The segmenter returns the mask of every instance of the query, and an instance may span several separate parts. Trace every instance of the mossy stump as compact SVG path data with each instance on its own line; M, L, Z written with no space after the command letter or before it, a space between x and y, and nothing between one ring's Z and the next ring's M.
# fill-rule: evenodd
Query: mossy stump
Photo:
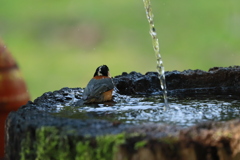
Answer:
M148 125L121 127L126 129L121 132L113 134L101 134L93 136L89 134L83 135L76 129L67 129L63 127L47 126L39 126L37 129L30 125L31 126L25 128L26 130L22 130L22 134L16 135L13 137L8 137L7 154L7 159L16 159L27 160L31 159L42 160L97 160L156 160L160 159L163 160L218 160L236 160L240 159L240 120L235 120L225 123L206 123L186 129L179 129L173 126L167 126L154 124ZM11 124L8 120L8 131L13 131ZM119 130L118 126L112 126ZM96 128L96 135L99 129ZM109 127L109 123L105 129ZM18 146L14 146L17 142ZM91 123L94 125L95 121Z
M82 88L64 88L58 91L44 93L41 97L37 98L34 102L29 102L15 112L11 112L8 117L6 123L6 143L5 151L7 160L73 160L159 160L236 160L240 159L240 120L237 119L226 122L207 122L199 124L189 128L183 128L176 126L155 124L135 125L92 119L75 119L60 117L53 114L59 105L64 105L73 101L81 98ZM236 66L227 68L212 68L208 72L197 70L190 70L181 72L175 71L165 73L170 94L176 96L194 96L203 94L220 95L230 95L238 100L240 91L239 87L240 67ZM121 76L114 77L114 82L121 94L147 94L160 93L159 82L156 73L150 72L145 75L133 72L129 74L125 73Z
M57 117L45 112L37 112L32 105L30 109L28 105L15 112L10 113L6 125L7 133L6 154L6 158L10 160L36 160L87 160L155 160L159 159L170 160L200 160L204 159L209 160L235 160L240 159L240 120L238 119L227 122L207 122L185 129L174 126L154 124L137 125L117 124L102 120L88 120L70 119Z

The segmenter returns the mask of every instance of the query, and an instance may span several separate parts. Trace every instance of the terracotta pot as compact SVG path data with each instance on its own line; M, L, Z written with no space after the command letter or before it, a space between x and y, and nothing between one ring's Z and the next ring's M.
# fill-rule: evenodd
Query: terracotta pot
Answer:
M9 112L17 110L20 106L21 106L27 103L30 99L25 82L23 78L15 61L6 47L0 40L0 118L0 158L4 156L4 132L5 120Z

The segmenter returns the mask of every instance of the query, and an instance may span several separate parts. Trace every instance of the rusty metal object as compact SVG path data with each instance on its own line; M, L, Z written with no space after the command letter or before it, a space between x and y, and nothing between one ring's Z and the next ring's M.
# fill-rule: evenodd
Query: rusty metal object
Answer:
M24 80L21 74L16 62L13 58L10 52L6 47L0 39L0 157L1 159L4 155L4 139L5 121L9 113L16 110L21 106L25 104L29 101L30 97Z
M17 64L15 60L13 58L11 54L4 44L0 41L0 111L9 111L16 110L21 106L27 103L27 102L30 98L29 99L29 94L24 80L21 74Z

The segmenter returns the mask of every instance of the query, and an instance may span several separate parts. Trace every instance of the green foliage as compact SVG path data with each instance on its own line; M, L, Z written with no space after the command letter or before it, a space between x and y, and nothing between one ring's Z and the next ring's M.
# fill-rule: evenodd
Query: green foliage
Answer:
M149 28L146 17L142 1L111 1L107 0L97 1L70 1L58 0L60 1L1 0L0 11L1 19L0 32L0 36L11 51L18 62L26 80L33 100L45 92L59 89L63 87L85 87L92 76L94 71L99 65L105 64L109 65L112 76L119 75L124 71L129 72L134 70L143 73L156 70L156 61L149 32ZM236 0L227 1L211 0L194 1L184 0L160 1L152 0L155 25L158 35L163 62L166 70L202 69L206 70L214 66L222 66L239 65L239 60L240 56L239 52L240 48L239 42L240 28L239 18L240 12L240 1Z

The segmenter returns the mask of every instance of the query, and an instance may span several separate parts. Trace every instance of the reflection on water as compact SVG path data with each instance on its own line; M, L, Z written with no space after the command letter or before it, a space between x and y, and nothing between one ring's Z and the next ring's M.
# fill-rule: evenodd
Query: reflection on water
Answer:
M195 99L193 98L177 99L179 98L169 98L169 109L166 111L164 111L164 102L162 97L156 96L152 96L148 97L144 96L133 97L121 95L119 95L114 98L114 102L108 102L101 104L96 104L86 105L81 107L63 106L59 105L56 109L54 114L57 116L72 118L83 119L103 119L113 121L120 121L126 123L136 124L143 123L147 123L151 122L155 123L174 124L182 126L190 126L200 122L209 121L224 121L232 119L239 117L240 111L240 101L235 100L231 99L226 99L221 98L215 99L214 97L202 98Z

